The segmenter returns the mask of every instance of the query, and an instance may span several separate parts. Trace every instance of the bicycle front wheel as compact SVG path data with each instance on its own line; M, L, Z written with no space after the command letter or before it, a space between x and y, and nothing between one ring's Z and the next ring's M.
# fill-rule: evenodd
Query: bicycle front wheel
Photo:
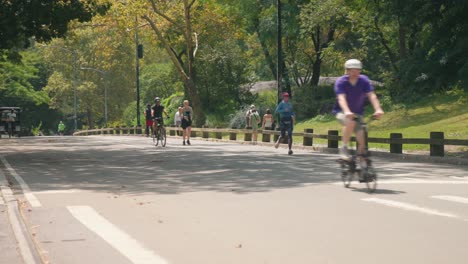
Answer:
M153 134L153 142L155 146L158 146L159 141L159 137L158 132L159 134L158 128Z
M161 132L160 134L161 146L164 147L166 146L166 131L164 127L162 127L160 131Z

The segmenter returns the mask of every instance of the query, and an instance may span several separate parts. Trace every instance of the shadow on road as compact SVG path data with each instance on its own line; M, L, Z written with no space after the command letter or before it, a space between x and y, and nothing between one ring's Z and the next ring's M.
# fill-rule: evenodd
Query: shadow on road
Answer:
M401 194L405 194L407 192L402 191L386 189L382 189L378 187L377 188L374 192L370 193L369 193L367 188L363 188L349 187L352 191L357 192L366 193L370 195L378 194L395 195Z
M25 180L33 191L50 190L77 189L127 194L148 193L173 194L202 191L234 192L239 194L255 192L264 192L284 188L291 188L322 183L340 182L339 169L335 162L336 156L309 152L302 152L292 156L286 155L286 150L226 143L194 142L192 146L185 147L169 142L167 148L154 148L148 139L136 138L122 140L108 139L101 137L75 138L70 137L52 140L46 138L25 141L15 149L22 151L11 152L2 148L0 155L6 155L11 164ZM426 174L435 175L428 164L416 164L404 165L379 161L376 165L380 179L401 175L427 178ZM404 192L380 189L375 194L399 194Z

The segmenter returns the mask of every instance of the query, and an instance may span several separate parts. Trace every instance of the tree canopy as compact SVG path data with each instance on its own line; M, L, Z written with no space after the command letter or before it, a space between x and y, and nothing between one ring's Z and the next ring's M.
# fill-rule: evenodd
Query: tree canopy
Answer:
M300 108L302 118L311 117L324 109L323 104L333 99L332 95L319 89L320 77L343 75L343 62L352 57L364 62L364 73L385 85L379 91L393 100L417 100L420 96L455 89L467 89L468 73L468 18L464 15L468 9L468 2L453 0L426 1L380 0L282 0L282 39L284 62L278 68L277 53L277 1L273 0L137 0L25 1L0 1L1 12L0 37L0 101L4 104L44 105L56 114L69 119L73 117L73 97L76 89L78 97L78 117L80 125L92 127L103 125L104 107L104 89L108 87L108 115L111 124L127 124L134 121L131 115L144 109L136 110L136 77L135 68L136 44L144 45L144 57L138 60L141 68L140 83L142 107L151 102L155 96L170 98L167 102L174 110L183 99L190 99L195 112L195 122L199 126L209 123L228 124L230 117L245 106L259 99L250 89L255 82L277 80L277 69L282 67L286 88L301 97L295 102L309 105ZM79 70L82 66L105 72L105 76L97 72ZM139 39L137 44L134 36L137 31ZM72 65L78 66L76 76Z

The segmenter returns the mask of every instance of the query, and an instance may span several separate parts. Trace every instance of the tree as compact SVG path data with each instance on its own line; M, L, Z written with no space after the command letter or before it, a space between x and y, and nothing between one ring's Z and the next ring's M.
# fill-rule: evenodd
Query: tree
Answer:
M318 85L321 72L321 66L324 59L324 52L335 40L338 30L343 29L346 22L346 17L348 10L344 0L311 0L308 4L304 5L301 11L300 17L301 21L301 36L304 40L293 47L292 53L298 55L294 56L295 61L292 64L292 70L299 87L307 84ZM303 67L298 68L298 64ZM306 58L305 60L299 58Z
M195 56L196 46L196 32L193 31L192 13L196 5L196 0L161 1L149 0L152 12L148 12L142 16L151 26L158 39L168 54L186 88L186 93L189 97L194 108L194 118L196 126L202 126L205 122L205 115L196 84Z
M69 21L76 19L80 21L88 21L98 12L103 13L107 10L106 6L98 5L92 0L73 1L27 0L22 0L8 1L2 0L0 3L0 22L0 49L23 48L29 46L29 38L34 37L39 41L48 41L55 37L61 37L67 32Z

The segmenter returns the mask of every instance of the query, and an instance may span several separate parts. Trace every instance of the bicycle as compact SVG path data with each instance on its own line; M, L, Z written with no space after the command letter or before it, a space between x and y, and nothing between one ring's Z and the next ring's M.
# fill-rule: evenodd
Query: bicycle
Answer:
M365 156L359 156L359 162L358 159L358 155L353 154L350 160L339 159L337 162L340 164L341 172L341 178L343 182L345 188L350 188L351 183L354 179L355 175L358 175L360 184L361 183L365 182L368 192L371 193L375 191L377 186L377 174L372 164L372 160L370 158L370 152L368 151L367 132L367 124L358 118L353 119L357 122L359 122L363 130L365 142ZM358 167L358 162L361 163Z
M164 147L166 146L166 130L163 123L164 122L162 118L158 118L158 124L155 130L152 134L153 142L155 146L158 146L159 142L161 142L161 146Z

